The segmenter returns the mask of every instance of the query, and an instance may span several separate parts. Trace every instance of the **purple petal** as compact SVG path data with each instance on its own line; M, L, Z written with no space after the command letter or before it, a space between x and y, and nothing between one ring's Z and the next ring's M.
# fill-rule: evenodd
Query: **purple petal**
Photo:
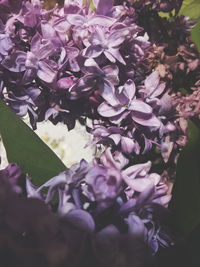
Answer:
M149 105L145 103L141 100L132 100L131 104L129 107L130 110L132 110L131 115L133 120L138 123L142 125L151 127L158 128L161 126L161 123L159 119L153 115L152 110L152 109Z
M107 57L110 62L115 63L116 61L115 57L107 50L105 50L103 51L105 56Z
M126 64L120 53L118 48L109 48L108 52L116 59L121 63L121 64L126 65Z
M110 13L113 7L113 2L115 1L111 0L100 0L98 1L99 2L95 1L94 4L97 9L96 8L96 13L102 15L106 15Z
M147 118L151 117L152 113L152 108L147 104L141 100L135 99L136 100L132 100L129 107L130 110L135 111L139 113L141 113L141 115L145 116L145 114Z
M2 66L3 66L7 69L13 72L22 72L26 70L25 64L26 58L26 53L21 51L17 51L15 52L9 56L8 56L1 62Z
M90 26L90 25L94 25L96 24L102 26L111 27L116 21L116 19L104 16L96 15L98 16L95 16L89 20L87 24Z
M111 117L122 113L125 109L125 107L114 107L110 105L105 102L103 102L98 108L98 110L97 108L99 114L104 117Z
M113 235L111 234L115 235L119 234L119 232L117 228L113 225L109 225L107 226L97 233L97 235L106 235L106 236L110 234Z
M75 47L70 47L66 49L68 58L71 59L72 59L76 58L79 54L79 49Z
M27 56L25 64L27 68L37 69L38 64L39 60L39 59L36 55L31 52L27 52Z
M166 86L164 82L160 83L158 87L150 94L150 97L153 98L161 95L163 92Z
M74 209L76 209L76 208L75 204L74 204L68 200L72 197L70 195L65 192L67 191L59 188L58 187L59 199L59 203L57 211L57 214L61 217L67 216L66 215L67 213Z
M127 221L128 223L128 227L129 225L128 230L129 234L133 234L135 238L138 237L142 238L143 239L145 232L146 234L146 229L144 224L142 220L137 216L131 213L128 217Z
M36 55L41 59L47 59L55 50L55 46L52 44L54 43L52 43L48 41L49 42L44 43L39 50L38 50Z
M110 138L114 141L115 145L118 145L121 139L121 135L119 134L113 134L109 135L109 137Z
M133 81L129 79L130 80L127 80L125 84L124 85L124 86L119 87L117 93L118 98L121 104L124 105L128 105L131 101L135 95L135 89L136 91L135 85Z
M37 54L38 51L41 45L42 36L37 32L33 37L31 41L31 52L34 52L32 53Z
M14 109L17 115L21 117L25 116L27 114L28 110L28 105L26 104L13 103L12 105L12 109Z
M95 224L93 219L91 215L87 212L83 210L79 210L77 209L75 210L71 210L65 217L72 225L77 227L85 231L90 232L94 232L95 228Z
M160 182L161 178L161 176L159 174L155 173L151 173L148 177L149 181L150 179L154 185L156 185Z
M118 85L119 81L118 74L119 74L119 70L117 66L115 65L109 65L104 67L103 66L103 70L102 68L104 74L106 75L106 79L114 85Z
M159 84L159 73L156 71L155 71L149 75L145 80L145 86L149 93L150 94L154 91Z
M123 171L123 175L124 174L132 179L135 179L136 176L143 177L145 177L149 171L151 167L151 163L149 160L147 163L139 164L134 165L130 167Z
M117 124L121 123L121 121L127 117L129 115L130 111L126 111L122 112L122 113L115 116L109 118L109 119L112 123Z
M130 180L128 181L126 180L127 185L132 189L135 191L139 192L143 192L144 191L148 188L153 185L153 182L147 178L142 178L138 179Z
M68 14L67 16L67 20L70 24L78 26L82 26L86 21L85 17L81 15L77 14Z
M92 45L87 48L83 50L83 56L88 57L95 58L101 55L103 51L103 49L101 45Z
M51 68L51 66L44 61L40 61L38 64L38 69L39 67L37 74L38 77L42 80L48 83L52 83L55 78L57 74L57 72L55 70Z
M154 185L150 185L147 189L141 192L137 200L137 205L140 206L140 205L142 206L147 203L152 201L153 197L154 199L155 191L155 187Z
M121 152L117 151L114 152L114 155L111 151L111 149L109 146L102 155L101 154L100 160L103 165L108 168L114 168L121 169L126 165L128 164L128 160Z
M57 83L58 88L66 89L70 88L73 84L73 81L71 77L65 77L60 79L59 79Z
M152 130L157 130L161 125L161 123L159 119L153 115L152 116L152 117L147 119L145 114L145 116L144 116L141 114L137 112L132 112L131 115L132 119L139 124L140 124L144 126L152 127Z
M57 116L59 112L59 111L53 108L51 108L47 109L47 111L45 113L45 119L44 117L45 121L49 119L49 117L53 115L54 118L56 114Z
M4 55L8 55L8 51L13 47L13 44L10 38L3 34L0 34L0 54Z
M125 38L129 33L129 30L127 28L123 28L125 29L117 30L112 33L111 34L108 39L109 41L109 47L116 48L120 47L118 46L120 45L124 42Z
M115 88L112 83L111 83L107 80L103 80L99 85L99 91L101 95L110 105L114 106L118 106L119 104L119 102L116 96L115 95Z
M134 141L131 139L127 137L122 136L121 139L121 143L122 151L126 153L132 153L134 149L135 145Z
M31 12L29 12L25 14L24 17L24 26L33 28L34 27L37 25L37 19L36 15Z
M154 203L157 203L163 206L167 205L171 199L172 197L172 195L167 195L160 197L153 200Z
M42 21L41 26L42 33L43 39L52 39L52 40L57 38L58 37L54 27L49 23L46 21Z
M57 32L66 33L67 29L68 31L71 25L67 22L65 18L58 18L60 19L56 20L53 26L54 26L54 28Z
M41 194L37 191L37 187L32 184L31 180L27 177L26 180L26 187L27 197L30 198L37 198L42 199L42 198Z
M95 30L95 32L91 34L90 38L89 39L90 43L93 45L102 45L106 42L106 38L105 33L103 29L99 27L98 26Z
M21 79L22 84L27 84L31 82L32 82L35 77L37 73L37 70L35 69L27 69L24 74L22 80Z

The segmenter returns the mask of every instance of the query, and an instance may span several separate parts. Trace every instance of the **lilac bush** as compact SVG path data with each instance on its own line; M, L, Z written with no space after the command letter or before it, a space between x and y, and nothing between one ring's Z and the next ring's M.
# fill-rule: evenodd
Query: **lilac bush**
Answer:
M3 215L0 229L1 247L16 256L16 266L34 266L42 261L43 266L133 266L143 266L145 260L156 254L161 247L168 247L174 244L174 236L166 222L170 217L167 207L171 197L165 177L173 176L176 161L179 150L185 143L188 117L198 116L199 106L196 100L199 96L199 55L189 37L193 23L187 17L177 17L182 1L148 1L144 0L130 1L94 0L92 6L90 1L76 0L66 0L63 7L46 10L40 0L0 1L0 96L15 112L18 116L23 117L28 114L32 128L36 130L38 122L49 120L54 124L65 123L69 131L73 129L77 120L83 123L86 129L92 136L92 141L88 145L94 145L97 151L93 161L89 163L83 160L39 186L35 186L28 174L24 174L16 164L11 164L0 172L0 198ZM179 100L177 90L183 86L194 91L190 97L184 96ZM176 12L171 21L159 16L158 12L172 12ZM192 77L191 82L187 82L188 77Z

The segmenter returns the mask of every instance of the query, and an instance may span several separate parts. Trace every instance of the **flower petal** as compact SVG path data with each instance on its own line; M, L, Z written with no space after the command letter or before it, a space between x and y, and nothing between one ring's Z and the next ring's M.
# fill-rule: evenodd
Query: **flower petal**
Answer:
M85 231L89 232L93 232L95 229L95 224L93 219L91 215L87 212L83 210L73 209L75 210L72 210L68 213L67 213L65 217L72 225L77 227Z
M25 64L26 58L26 53L21 51L16 51L16 52L7 57L1 62L2 66L9 70L13 72L22 72L26 70Z
M83 50L83 56L88 57L95 58L101 55L103 51L103 49L101 45L92 45Z
M54 79L55 78L57 73L48 63L44 61L40 61L38 64L38 69L39 67L37 74L38 77L42 80L48 83L52 83Z
M122 151L126 153L132 153L134 149L135 145L134 141L130 138L123 136L121 138L121 143Z
M125 109L126 108L119 106L121 107L114 107L105 102L103 102L98 108L98 110L97 108L99 114L104 117L111 117L122 113Z
M101 95L108 103L109 104L113 106L118 106L120 104L119 101L115 95L115 88L112 83L111 83L107 80L104 79L99 85L99 91Z
M81 15L77 14L68 14L66 18L67 18L67 20L70 24L78 26L82 26L86 21L85 17Z
M122 57L120 53L118 48L109 48L108 52L117 60L121 63L121 64L126 65L126 63Z
M152 72L145 80L145 86L149 93L150 94L152 93L159 84L159 73L156 71Z
M87 22L88 26L97 24L98 25L102 26L111 27L116 21L116 19L109 17L100 15L96 15Z

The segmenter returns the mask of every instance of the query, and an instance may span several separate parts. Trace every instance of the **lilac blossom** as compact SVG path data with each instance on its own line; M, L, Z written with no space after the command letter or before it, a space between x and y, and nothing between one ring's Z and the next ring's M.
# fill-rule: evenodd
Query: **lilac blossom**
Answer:
M115 96L115 87L113 87L119 83L118 75L119 71L119 70L117 66L113 65L108 65L100 69L96 62L92 59L87 59L84 64L84 69L85 75L78 80L74 85L69 88L69 91L72 99L76 99L81 97L82 95L86 94L90 94L97 88L98 88L99 94L106 100L111 101L115 103L119 103Z
M126 36L129 35L129 30L125 28L120 29L116 30L110 32L108 36L106 34L101 27L98 27L94 33L92 34L88 40L89 44L85 50L83 50L83 54L86 58L87 57L95 58L99 56L103 53L108 59L109 60L114 63L118 60L121 63L125 65L126 64L121 55L119 51L120 46L124 41Z
M140 99L136 99L135 92L136 91L134 82L131 80L127 80L127 81L124 85L124 86L119 87L117 93L116 91L116 96L119 100L119 104L117 105L113 105L112 103L104 102L98 107L98 111L101 115L105 117L109 117L109 118L113 123L118 124L130 114L131 118L136 122L144 126L152 127L152 129L157 129L161 126L161 122L160 121L153 113L153 109L146 103Z
M93 215L99 216L107 210L112 209L116 204L118 207L116 217L118 213L124 218L124 224L127 225L132 229L136 232L129 232L136 236L140 233L139 228L144 230L141 236L143 241L149 243L151 247L153 241L150 237L150 232L154 229L146 227L149 221L143 214L142 211L149 207L153 213L154 207L156 212L157 207L161 207L169 202L171 196L167 194L168 187L158 174L154 173L150 173L151 163L137 164L127 168L128 160L123 154L118 151L112 152L110 148L107 148L100 158L96 158L94 162L90 164L83 160L78 164L74 165L68 170L51 179L38 188L33 185L28 178L27 183L27 193L29 198L38 198L50 205L57 194L58 198L58 202L57 215L66 220L75 226L86 231L93 232L97 230ZM162 242L158 238L162 239L159 232L157 235L157 246L153 250L154 254ZM134 214L134 220L127 220L127 214ZM47 194L42 190L47 187ZM155 219L151 217L152 223Z
M42 40L40 35L36 34L33 38L31 44L31 51L27 52L18 51L9 56L5 57L2 63L3 66L11 71L16 72L21 72L25 71L23 79L23 83L30 83L33 79L36 74L41 80L50 83L54 80L56 73L55 69L57 68L56 63L47 58L53 53L54 49L53 45L49 41L44 39Z
M88 118L93 121L91 128L85 123L87 129L93 136L92 144L105 151L90 163L83 160L37 187L30 177L26 177L26 193L19 185L19 179L23 178L20 168L12 163L4 170L0 171L0 203L2 210L2 223L9 241L7 245L14 255L28 255L23 258L19 256L19 266L37 265L42 256L46 266L112 266L140 266L146 247L150 248L151 254L155 254L161 246L165 247L170 246L172 239L163 226L162 218L168 213L166 207L171 197L168 193L168 187L162 175L151 171L157 165L155 157L164 156L160 161L168 162L175 149L176 144L174 140L178 134L177 125L173 122L177 119L171 103L171 94L175 88L177 71L198 72L198 60L189 40L191 25L187 18L160 19L161 23L149 23L149 19L157 20L157 11L170 12L174 9L177 15L182 1L145 1L133 1L93 0L95 10L90 7L89 1L77 0L66 0L62 8L54 8L48 11L43 8L43 3L38 0L26 0L22 1L4 0L0 2L0 88L1 96L19 116L29 115L32 126L35 130L38 121L49 120L56 124L60 122L65 123L70 131L74 128L76 120L84 121ZM188 116L196 115L199 107L196 103ZM164 43L162 27L169 40ZM184 106L180 101L177 106L181 113ZM92 255L93 262L86 262L87 255ZM156 51L161 44L163 56ZM26 244L32 244L31 250L26 251ZM4 240L4 236L0 228L0 239ZM184 24L187 30L181 30ZM192 97L197 99L197 93ZM152 155L152 162L148 161Z
M107 145L112 144L110 145L115 146L122 150L123 153L127 153L129 154L135 152L133 153L139 154L141 149L141 148L138 142L134 139L134 135L129 131L124 131L124 127L118 127L114 126L106 127L99 122L94 122L94 127L91 132L93 136L93 139L92 144L101 144Z

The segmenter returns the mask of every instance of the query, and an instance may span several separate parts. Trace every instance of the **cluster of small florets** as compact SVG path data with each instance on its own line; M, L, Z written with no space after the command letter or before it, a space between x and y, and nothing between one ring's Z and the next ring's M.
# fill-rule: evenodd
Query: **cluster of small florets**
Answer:
M150 171L151 166L150 162L127 167L127 160L122 153L116 151L113 156L109 148L102 155L100 159L96 160L90 164L83 160L39 187L34 186L29 177L26 177L26 184L23 190L20 185L25 180L21 170L16 164L11 164L5 169L0 171L0 206L2 215L0 225L1 249L6 251L5 255L12 255L11 259L4 258L0 253L0 259L7 263L11 262L9 266L33 266L37 262L43 266L59 266L63 264L71 266L110 266L110 265L123 267L131 265L142 266L146 260L157 252L160 246L168 247L173 244L173 237L169 235L165 221L169 216L167 209L162 206L168 203L170 196L166 194L168 188L159 175Z
M30 179L26 177L26 185L22 192L18 182L19 175L17 165L10 165L1 173L2 187L0 194L2 209L7 211L7 215L2 220L2 224L6 231L13 231L14 235L9 235L11 245L9 249L15 254L23 254L24 246L33 240L40 245L37 252L30 252L30 257L43 255L46 266L66 263L70 266L116 266L131 266L141 266L142 256L136 259L136 254L143 255L145 242L153 254L157 252L160 246L169 246L172 241L161 220L167 216L166 206L170 199L167 186L161 175L165 168L156 166L148 158L151 152L156 158L161 154L165 163L169 160L170 155L173 151L178 132L171 94L176 84L176 70L188 72L197 71L197 60L187 53L194 49L189 43L186 50L179 39L173 55L168 41L174 38L168 35L167 44L163 44L163 36L157 31L151 32L150 24L141 23L141 15L150 12L155 20L159 11L169 12L175 8L176 14L181 6L181 1L141 1L123 1L95 0L92 5L87 1L77 0L65 1L64 7L46 11L39 0L22 1L12 4L11 0L0 2L0 92L1 96L19 116L29 115L31 124L34 130L39 121L49 120L56 124L60 122L66 124L69 130L74 128L76 120L86 121L86 127L93 137L92 144L98 147L103 146L105 151L90 164L83 160L39 187L34 186ZM12 200L16 201L16 208L24 207L27 218L12 225L16 218L15 209L9 204ZM181 32L180 25L189 23L186 18L181 18L172 23L163 18L163 25L168 29L174 28ZM34 228L28 213L28 209L41 210L32 220L38 224L38 228ZM48 234L40 225L40 213L44 213L44 223L52 234L47 238ZM92 251L91 262L85 262L88 251ZM21 237L19 244L20 249L16 250L16 235ZM19 257L20 266L27 266L27 262ZM54 248L54 243L61 249L50 255ZM76 242L80 233L85 242ZM114 238L117 247L108 247ZM87 118L91 120L92 126L87 125ZM182 36L186 40L188 36L186 31ZM158 175L152 169L160 170ZM122 248L126 240L126 250ZM79 257L74 256L78 250ZM134 253L131 249L140 251Z

